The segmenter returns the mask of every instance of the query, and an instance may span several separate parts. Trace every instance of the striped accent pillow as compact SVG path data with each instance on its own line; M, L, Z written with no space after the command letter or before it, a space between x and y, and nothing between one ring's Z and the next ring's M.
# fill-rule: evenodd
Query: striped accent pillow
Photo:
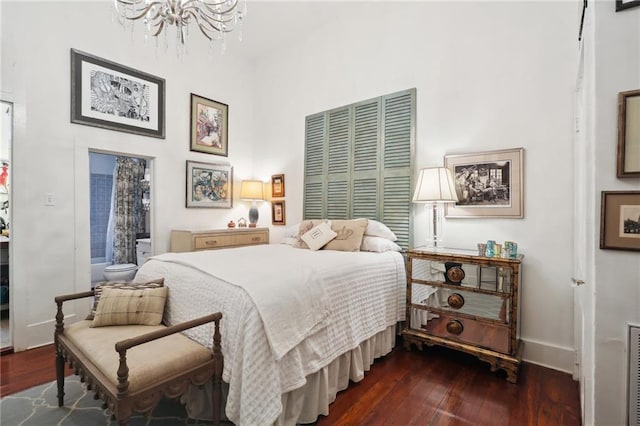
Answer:
M94 299L91 311L85 319L88 320L93 320L97 309L97 307L103 291L106 288L118 288L128 290L132 290L150 288L158 288L164 286L164 278L159 278L146 282L136 283L129 281L104 281L96 284L94 288Z
M105 288L102 293L91 327L96 327L118 325L159 325L162 320L167 292L167 287L158 287L160 288L129 290L131 289Z

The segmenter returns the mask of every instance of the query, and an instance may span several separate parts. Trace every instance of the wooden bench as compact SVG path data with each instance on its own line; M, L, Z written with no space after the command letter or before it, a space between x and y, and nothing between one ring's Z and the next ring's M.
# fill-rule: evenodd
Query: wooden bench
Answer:
M67 361L88 388L94 391L96 399L102 399L113 414L119 425L128 425L132 412L150 413L162 397L177 398L186 392L189 384L202 385L213 379L212 405L214 422L218 426L221 415L221 387L223 364L219 326L222 314L218 312L173 326L126 325L90 328L91 320L82 320L64 328L63 302L94 296L92 291L55 297L57 308L55 332L57 386L58 390L58 405L63 407L64 391L64 366ZM205 324L215 322L212 350L207 349L179 332Z

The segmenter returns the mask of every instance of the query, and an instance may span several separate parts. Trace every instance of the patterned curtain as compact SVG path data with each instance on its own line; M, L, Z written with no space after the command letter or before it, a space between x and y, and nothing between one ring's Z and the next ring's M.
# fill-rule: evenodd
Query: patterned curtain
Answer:
M141 183L143 179L146 166L146 160L127 157L117 157L114 178L114 190L113 205L114 219L113 260L114 264L136 263L136 234L144 232L145 228L145 213L142 205L143 189Z

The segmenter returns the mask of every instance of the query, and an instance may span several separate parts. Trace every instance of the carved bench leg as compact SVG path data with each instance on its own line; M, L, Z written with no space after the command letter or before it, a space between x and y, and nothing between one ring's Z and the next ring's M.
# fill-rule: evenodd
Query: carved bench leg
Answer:
M58 401L58 406L62 407L64 403L64 382L65 378L64 375L64 371L65 363L64 358L60 350L57 350L56 361L55 360L56 366L57 393Z

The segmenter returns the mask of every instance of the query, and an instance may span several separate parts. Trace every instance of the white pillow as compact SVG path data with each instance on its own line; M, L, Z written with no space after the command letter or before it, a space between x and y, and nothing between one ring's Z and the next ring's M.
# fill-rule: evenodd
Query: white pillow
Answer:
M392 251L396 251L401 252L403 249L394 242L382 237L370 236L365 235L362 242L361 247L361 251L378 252Z
M297 242L297 238L288 236L285 236L281 242L281 244L291 245L292 246Z
M391 241L397 241L397 237L387 226L380 222L375 220L369 219L367 227L365 231L365 236L373 236L378 237L385 238Z
M308 245L311 250L318 250L336 237L337 233L332 230L328 224L323 222L313 228L301 236L301 239Z
M297 237L299 229L300 224L298 223L294 225L286 228L285 228L283 237L285 238L290 237Z

